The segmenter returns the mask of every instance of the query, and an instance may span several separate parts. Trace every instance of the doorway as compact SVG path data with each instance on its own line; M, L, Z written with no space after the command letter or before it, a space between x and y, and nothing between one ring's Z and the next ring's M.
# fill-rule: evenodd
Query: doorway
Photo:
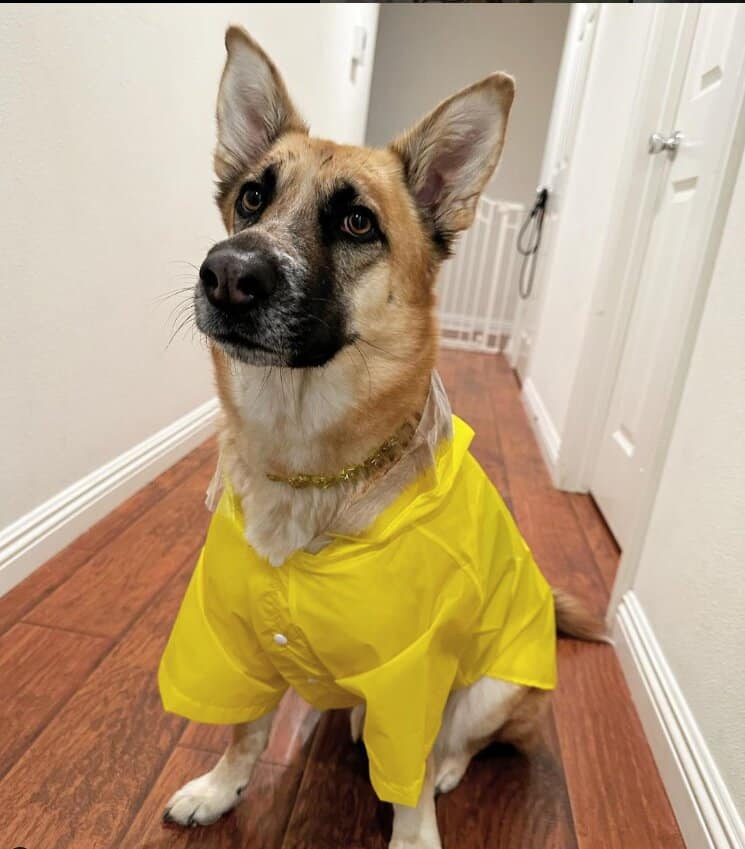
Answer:
M741 110L745 64L740 46L745 38L745 11L739 6L678 5L657 7L623 163L629 176L625 193L616 204L615 231L606 248L569 406L560 459L560 483L564 488L590 491L625 553L639 542L656 486L707 287L710 268L728 204L732 172L742 146ZM651 150L648 139L653 132L660 134Z
M706 266L712 240L716 241L717 219L727 204L724 164L733 145L742 93L742 7L727 8L680 6L665 23L675 35L668 39L672 61L663 64L669 70L661 93L659 113L663 124L649 124L649 138L638 139L640 169L645 172L649 203L636 209L629 222L637 235L632 260L635 270L626 308L617 318L617 334L623 336L603 421L597 432L588 478L589 489L622 549L628 547L639 520L639 510L662 462L666 446L666 422L676 403L675 386L687 360L706 291ZM676 103L672 121L664 115Z

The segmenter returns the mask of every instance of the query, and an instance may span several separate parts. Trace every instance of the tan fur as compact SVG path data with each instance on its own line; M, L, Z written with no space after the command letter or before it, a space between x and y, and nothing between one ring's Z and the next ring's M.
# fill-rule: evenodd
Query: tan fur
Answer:
M501 742L509 743L525 753L529 753L537 747L542 741L542 728L544 719L550 706L550 693L534 688L524 688L521 692L521 696L512 708L508 720L497 731L494 738Z
M590 613L583 603L568 593L558 589L553 589L554 600L557 629L563 634L583 640L610 643L605 624L602 620Z

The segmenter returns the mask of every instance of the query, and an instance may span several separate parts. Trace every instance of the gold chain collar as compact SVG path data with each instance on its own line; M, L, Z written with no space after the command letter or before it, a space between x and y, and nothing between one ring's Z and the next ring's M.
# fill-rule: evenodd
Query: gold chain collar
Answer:
M369 473L380 470L386 466L392 464L400 458L408 445L415 431L414 426L410 423L405 423L395 434L383 443L361 463L343 468L340 472L330 475L301 473L288 476L281 476L267 473L266 477L271 481L285 483L296 489L302 489L312 487L324 489L346 482L355 480Z

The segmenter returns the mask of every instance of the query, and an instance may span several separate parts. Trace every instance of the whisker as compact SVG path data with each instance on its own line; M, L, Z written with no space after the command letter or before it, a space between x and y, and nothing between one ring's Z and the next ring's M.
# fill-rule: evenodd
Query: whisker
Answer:
M185 321L191 321L193 325L196 323L193 314L187 309L183 309L174 315L168 325L173 330L178 325L182 324Z
M170 337L168 342L165 348L167 350L181 330L185 328L194 317L188 314L174 330Z
M151 300L156 303L162 302L186 293L191 293L194 289L193 285L190 286L182 287L161 294L153 297Z
M323 319L319 316L313 314L309 314L310 317L319 322L328 329L331 334L333 331L329 324Z
M267 384L271 376L271 374L274 368L273 366L269 366L265 368L265 374L256 397L254 400L254 404L257 403Z
M168 264L179 264L186 265L190 267L199 273L199 267L189 261L181 260L171 260Z
M369 341L358 335L355 340L365 344L379 351L384 354L388 357L395 360L404 361L408 358L398 356L387 350Z
M300 425L300 400L295 385L295 369L290 368L289 374L293 403L295 410L295 419L297 424Z
M193 299L187 298L172 307L166 320L166 323L174 324L186 315L191 314L195 316Z
M355 349L359 354L362 359L367 371L368 377L368 400L370 400L372 396L372 379L370 369L367 360L362 351L355 340L353 343Z
M287 400L285 390L285 383L284 379L285 375L285 369L281 366L279 366L279 376L283 402L286 404Z

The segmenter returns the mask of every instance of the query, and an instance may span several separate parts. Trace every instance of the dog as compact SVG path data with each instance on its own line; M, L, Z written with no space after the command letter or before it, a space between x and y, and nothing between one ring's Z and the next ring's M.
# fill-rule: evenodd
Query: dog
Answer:
M514 93L513 78L497 72L450 97L384 150L342 145L311 137L272 61L244 30L232 26L226 33L227 58L217 98L216 197L228 235L207 253L194 294L195 322L209 342L221 408L219 481L226 482L200 559L161 663L160 685L165 707L193 719L234 725L233 741L213 770L183 786L166 805L165 821L187 826L211 824L236 805L267 742L276 703L289 683L318 708L349 707L352 739L365 738L374 790L395 807L390 849L440 848L434 797L458 785L473 754L495 738L527 747L535 736L555 678L555 628L586 639L603 639L603 628L572 598L549 589L498 495L467 450L472 432L452 414L434 369L438 342L434 289L439 267L474 216L479 197L500 158Z

